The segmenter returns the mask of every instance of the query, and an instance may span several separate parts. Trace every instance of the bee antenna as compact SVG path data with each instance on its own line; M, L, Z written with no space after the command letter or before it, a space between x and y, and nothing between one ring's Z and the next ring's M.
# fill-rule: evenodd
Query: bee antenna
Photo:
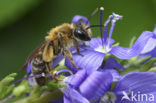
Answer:
M104 25L92 25L86 28L87 29L94 27L104 27Z
M88 21L85 23L88 24L89 20L98 12L98 8L96 8L91 14L88 18Z

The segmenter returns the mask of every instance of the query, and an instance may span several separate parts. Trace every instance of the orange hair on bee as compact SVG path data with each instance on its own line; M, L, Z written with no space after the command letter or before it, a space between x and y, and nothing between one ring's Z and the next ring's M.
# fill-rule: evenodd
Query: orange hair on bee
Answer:
M51 62L53 57L53 49L52 45L47 44L44 49L43 52L43 60L46 62Z

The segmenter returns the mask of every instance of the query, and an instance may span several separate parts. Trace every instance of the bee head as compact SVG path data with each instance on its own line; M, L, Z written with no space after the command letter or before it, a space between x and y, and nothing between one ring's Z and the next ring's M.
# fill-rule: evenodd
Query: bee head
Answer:
M76 25L75 28L74 32L74 36L79 39L85 41L90 41L92 36L91 29L89 28L90 29L86 29L88 26L86 24L82 23L77 23L79 24L74 24Z
M92 13L89 18L87 18L83 16L78 15L74 16L72 22L75 26L74 32L74 36L79 39L85 41L90 41L92 36L92 33L91 32L89 20L97 13L98 9L97 7Z

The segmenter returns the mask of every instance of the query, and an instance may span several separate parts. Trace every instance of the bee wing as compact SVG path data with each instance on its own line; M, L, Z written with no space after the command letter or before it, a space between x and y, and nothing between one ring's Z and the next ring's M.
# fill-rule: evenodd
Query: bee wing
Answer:
M42 42L44 43L40 43L42 44L40 45L35 49L34 49L30 55L29 55L25 61L24 65L21 67L22 70L26 68L28 64L34 57L38 52L44 49L46 42Z

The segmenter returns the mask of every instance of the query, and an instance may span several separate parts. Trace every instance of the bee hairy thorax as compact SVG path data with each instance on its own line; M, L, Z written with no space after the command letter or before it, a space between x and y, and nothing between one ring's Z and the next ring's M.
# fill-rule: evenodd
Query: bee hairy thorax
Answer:
M63 50L66 50L73 46L74 44L72 37L72 28L71 24L64 23L66 24L63 24L59 26L58 26L50 31L48 37L47 35L46 39L50 39L48 40L55 38L59 37L57 38L59 39L53 40L52 39L52 43L54 56L58 56Z

